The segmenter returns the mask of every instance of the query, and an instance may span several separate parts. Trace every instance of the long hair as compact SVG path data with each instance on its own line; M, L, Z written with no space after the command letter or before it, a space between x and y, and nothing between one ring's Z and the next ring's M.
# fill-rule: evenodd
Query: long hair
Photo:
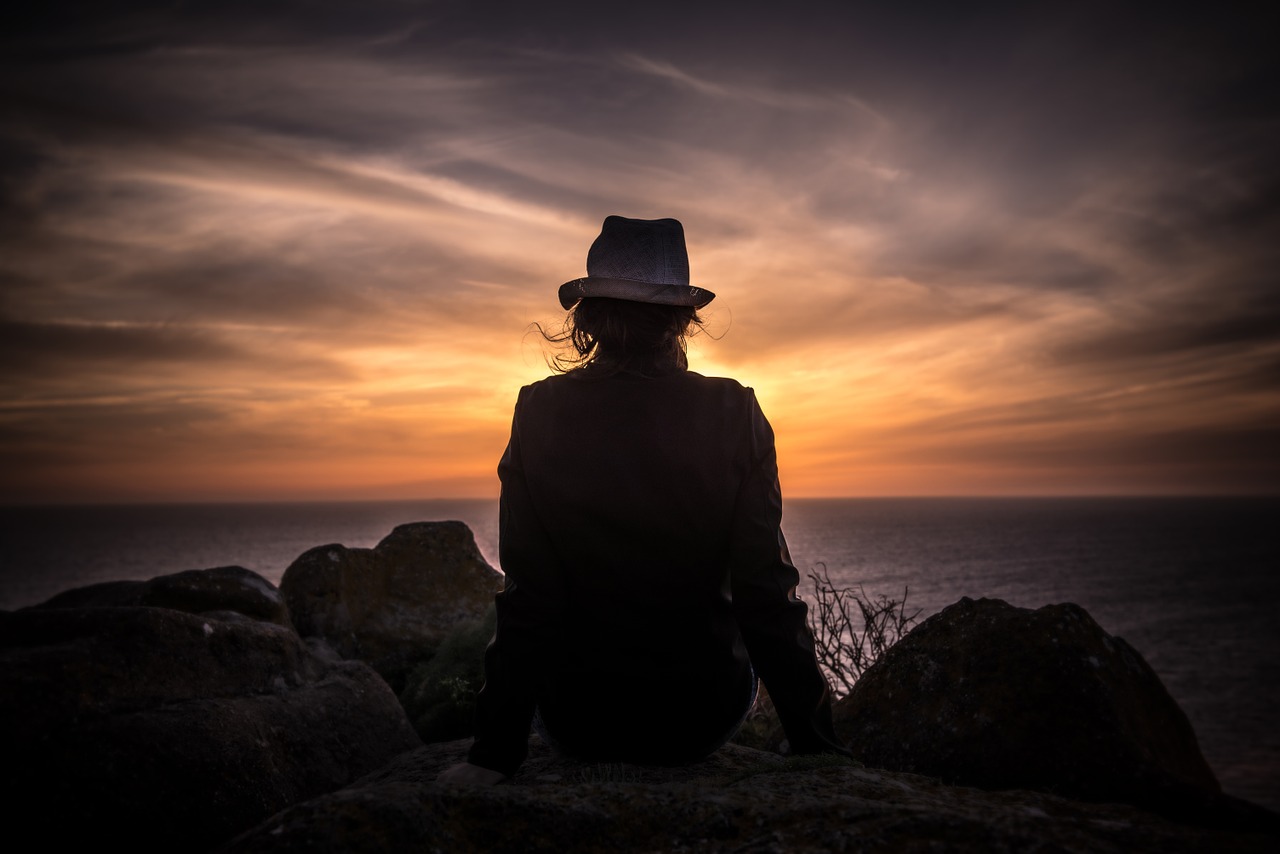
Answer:
M655 376L687 368L686 341L691 332L701 328L702 322L694 307L650 304L610 298L591 297L580 300L567 316L562 330L558 333L549 333L539 325L537 329L544 339L555 345L564 345L565 352L553 355L549 360L551 367L560 373L581 372L583 376L608 376L624 373L640 376Z

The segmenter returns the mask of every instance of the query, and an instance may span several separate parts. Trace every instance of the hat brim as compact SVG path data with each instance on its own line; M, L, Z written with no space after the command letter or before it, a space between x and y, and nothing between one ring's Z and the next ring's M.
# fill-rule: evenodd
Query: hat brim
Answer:
M703 288L679 285L661 284L625 279L589 276L567 282L560 287L558 294L561 305L566 310L572 308L580 299L590 297L603 297L647 303L701 308L716 298L714 293Z

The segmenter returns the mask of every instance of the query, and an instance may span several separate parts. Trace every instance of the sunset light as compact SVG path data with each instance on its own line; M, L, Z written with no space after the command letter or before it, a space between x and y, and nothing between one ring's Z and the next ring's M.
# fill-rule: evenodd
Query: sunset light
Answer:
M754 386L776 433L787 496L1274 492L1280 468L1273 123L1260 122L1244 83L1258 55L1236 49L1178 24L1050 12L908 31L904 21L824 3L818 17L767 16L722 38L718 16L687 12L683 42L639 21L568 17L562 30L530 30L519 9L495 19L432 3L417 18L396 4L371 6L360 22L263 16L249 39L231 37L233 20L88 19L7 37L0 426L0 499L6 503L492 497L517 389L549 372L535 322L558 329L557 286L584 272L585 253L606 215L679 218L686 226L693 281L718 293L691 348L691 368Z
M1280 851L1280 186L1280 51L1258 3L928 2L697 0L51 0L14 6L0 30L0 693L13 838L146 850L991 850Z

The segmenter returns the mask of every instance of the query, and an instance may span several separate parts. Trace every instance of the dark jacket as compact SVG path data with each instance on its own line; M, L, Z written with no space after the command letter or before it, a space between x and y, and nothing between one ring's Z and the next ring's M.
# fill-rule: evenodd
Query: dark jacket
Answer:
M500 560L507 582L497 601L497 630L485 657L486 683L478 699L476 738L468 761L509 774L524 760L535 705L548 730L628 761L674 762L695 760L700 746L737 723L752 666L769 691L794 753L845 752L831 729L829 688L815 660L805 605L794 596L798 580L780 528L782 508L773 433L751 390L734 382L680 370L650 379L625 374L593 379L586 371L554 377L522 388L515 409L511 438L501 461Z

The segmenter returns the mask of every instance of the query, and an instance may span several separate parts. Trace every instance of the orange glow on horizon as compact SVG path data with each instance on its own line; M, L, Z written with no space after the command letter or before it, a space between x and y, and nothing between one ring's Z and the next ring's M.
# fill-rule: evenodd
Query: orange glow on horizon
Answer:
M515 51L521 73L476 67L457 55L381 53L364 43L350 49L279 51L219 46L85 57L58 72L122 114L31 112L13 144L32 155L9 195L15 232L1 258L0 503L492 497L517 389L549 373L534 323L558 327L557 285L584 272L586 251L606 214L682 219L695 283L718 293L691 345L691 368L752 385L775 428L786 496L1256 493L1280 490L1280 351L1269 279L1271 241L1242 226L1260 206L1229 158L1207 165L1171 131L1203 128L1177 85L1164 92L1170 106L1064 141L1062 118L1016 87L991 107L975 98L959 118L932 92L949 81L868 92L867 75L791 81L746 67L722 74L633 49L589 57ZM595 121L620 92L630 93L643 125ZM154 98L190 120L127 111ZM607 104L584 67L612 81ZM572 89L580 103L544 95ZM1147 135L1124 136L1133 119Z

